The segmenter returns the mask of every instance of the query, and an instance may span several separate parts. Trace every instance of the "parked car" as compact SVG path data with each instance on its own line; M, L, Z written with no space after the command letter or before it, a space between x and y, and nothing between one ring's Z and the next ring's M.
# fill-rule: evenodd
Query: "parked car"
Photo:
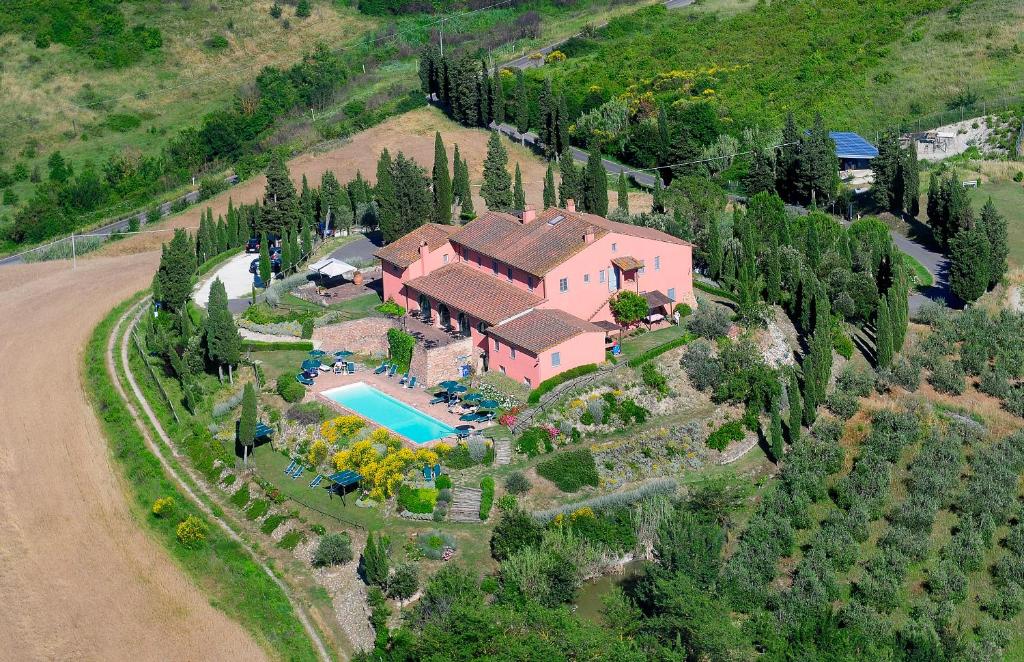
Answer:
M247 240L245 248L245 253L258 253L260 249L260 240L257 238L251 238Z
M257 274L258 272L259 259L257 258L251 261L249 268L249 273L253 274Z
M258 273L255 273L253 281L253 287L261 289L265 287L265 285L262 279Z

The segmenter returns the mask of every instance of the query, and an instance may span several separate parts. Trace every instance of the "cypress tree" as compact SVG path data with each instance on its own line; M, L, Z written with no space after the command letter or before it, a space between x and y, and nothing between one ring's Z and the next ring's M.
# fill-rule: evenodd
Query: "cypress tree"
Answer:
M564 152L559 160L560 173L559 194L559 206L563 208L567 207L568 200L573 199L577 205L582 203L579 184L580 174L579 170L576 166L574 160L569 152Z
M492 98L491 100L492 88L487 65L485 60L481 57L480 68L480 76L478 80L478 121L480 126L485 128L489 126L493 119Z
M783 131L782 144L776 168L776 189L784 200L788 202L798 202L797 170L801 152L802 136L795 122L794 115L790 111L787 115Z
M480 113L479 84L476 65L471 56L465 55L451 65L449 73L451 90L450 91L451 98L450 103L454 119L465 126L474 126L479 123Z
M463 158L461 169L461 180L462 178L461 188L464 193L464 197L460 205L460 216L465 219L472 219L476 217L474 206L468 175L468 162Z
M379 586L385 586L389 573L387 553L383 540L371 532L368 536L363 555L363 572L369 584Z
M353 221L353 211L347 187L342 187L332 170L327 170L322 174L320 189L320 203L322 219L326 224L328 215L330 215L330 230L341 228L350 229Z
M549 162L546 170L543 191L543 205L545 209L553 207L556 205L556 196L552 164Z
M513 117L516 129L521 134L525 134L529 128L529 99L525 82L524 74L522 69L517 69L514 95L513 100Z
M1000 281L1007 271L1008 267L1007 261L1009 252L1007 222L1005 218L998 213L990 196L981 211L980 221L988 238L989 248L989 265L988 269L989 287L993 287Z
M523 187L522 177L519 163L517 162L515 167L513 193L513 208L519 210L525 209L526 203L525 191Z
M176 312L182 310L191 293L193 276L197 267L196 257L193 241L184 229L176 229L171 241L163 246L161 259L157 274L158 291L153 294L171 311Z
M985 293L990 280L989 271L991 263L991 253L988 237L984 228L977 222L961 230L950 242L950 284L953 294L969 304Z
M666 158L672 145L670 128L668 123L667 114L663 105L658 104L657 125L658 135L657 166L663 166L667 164Z
M208 207L201 215L201 219L198 234L198 251L197 255L200 263L208 260L217 254L216 230L213 226L212 215L212 209Z
M939 178L935 171L930 174L929 181L929 186L927 195L926 210L929 225L937 237L936 222L938 221L940 212L940 195L941 197Z
M838 172L839 166L835 151L835 144L829 135L820 112L816 117L809 134L801 138L801 145L797 165L797 188L800 199L822 205L833 197L838 187Z
M656 170L654 174L655 182L652 198L652 213L659 214L664 213L665 209L663 199L663 186L661 176Z
M903 208L907 213L914 217L918 216L920 212L920 169L916 145L916 141L912 140L908 148L902 150L901 159L902 190L904 195Z
M772 304L778 304L781 300L782 268L781 262L780 249L776 238L772 237L768 250L764 257L764 277L766 290L766 300Z
M879 301L875 324L876 330L876 362L879 367L888 367L892 362L894 350L893 343L893 321L890 315L888 297L882 296Z
M628 183L624 171L620 171L617 183L617 208L622 214L629 215L628 196Z
M558 152L555 151L556 135L557 107L553 95L550 79L546 79L541 91L538 102L540 118L538 136L543 146L546 158L553 159Z
M301 232L301 245L302 255L308 259L312 254L312 250L313 246L312 241L312 235L309 224L303 224Z
M435 150L432 177L433 209L433 218L435 222L443 224L450 224L452 220L452 203L453 197L452 180L448 168L448 160L446 150L439 132L435 133Z
M265 288L269 286L271 282L272 271L268 245L268 239L265 232L261 236L258 269L259 274Z
M817 224L813 215L807 217L807 225L805 237L804 253L808 264L812 270L816 272L821 261L822 255L821 247L817 230Z
M875 178L872 188L872 195L878 207L898 214L902 207L903 201L902 195L897 196L898 183L901 157L898 134L892 130L884 132L878 146L878 155L871 163L871 168Z
M788 426L789 442L791 446L795 444L799 441L803 416L803 410L799 382L796 371L790 372L790 382L787 391L789 407L789 422Z
M281 272L285 274L289 273L293 268L295 261L295 257L292 252L291 229L286 227L281 239Z
M773 402L771 408L771 421L769 437L770 437L770 447L773 458L777 464L781 462L784 452L784 441L781 415L777 403Z
M584 209L589 212L601 216L606 216L608 211L608 197L607 174L599 151L595 149L590 152L586 167L584 195Z
M241 238L241 234L238 219L238 215L233 206L231 198L229 198L226 220L226 233L229 244L229 248L242 245L245 243Z
M507 167L507 152L501 143L498 132L491 132L489 139L487 154L484 165L484 182L480 192L490 210L509 210L513 204L513 197L511 189L512 182Z
M693 228L689 217L684 215L681 208L676 207L673 211L673 217L674 227L672 232L673 236L683 239L692 243L694 241Z
M402 220L398 213L397 188L393 180L392 169L392 160L386 147L379 157L377 168L377 181L374 190L374 196L379 209L379 219L380 227L385 242L389 243L405 234L402 230Z
M754 153L750 168L743 180L744 187L747 195L751 197L761 192L775 193L776 184L771 159L765 151L758 149Z
M946 245L950 245L951 241L959 234L961 230L967 229L975 225L974 213L969 196L960 182L950 175L948 182L947 192L944 200L945 204L945 216L944 220Z
M453 202L461 203L467 194L462 184L462 164L460 152L457 142L454 146L452 169L452 190Z
M369 186L363 178L360 170L357 170L356 176L347 186L353 209L370 202L369 190Z
M492 110L493 120L500 125L504 123L506 118L506 102L501 72L496 72L492 80Z
M286 225L294 224L300 215L295 187L290 177L284 155L276 151L272 156L268 165L266 173L267 180L264 198L263 225L265 229L276 234L280 235Z
M432 201L430 187L430 181L425 172L416 162L399 151L392 165L392 180L395 193L395 218L399 221L393 238L397 238L420 226L431 218L432 210Z
M887 292L885 297L890 318L891 340L891 347L893 356L901 352L905 339L909 314L907 299L906 279L901 275Z
M570 138L569 129L571 121L568 110L565 95L559 95L556 104L555 136L555 149L554 154L560 154L570 149Z
M241 342L233 317L228 307L228 300L225 287L218 277L212 283L208 301L204 332L206 342L207 356L210 362L217 365L219 379L223 382L223 368L226 364L229 369L229 379L233 382L232 366L240 360Z
M292 256L292 271L296 270L301 263L303 262L304 258L299 241L299 232L297 228L290 230L289 236L290 238L290 248ZM308 224L302 223L303 227L304 227Z
M302 177L301 186L299 197L299 225L307 224L310 220L314 218L317 204L317 194L310 189L305 172Z
M706 257L709 275L712 279L719 280L722 275L724 258L721 232L719 227L717 214L712 214L707 220L707 257Z
M246 384L244 388L240 421L239 419L238 436L239 443L243 448L243 459L247 464L248 450L254 444L257 424L258 420L257 399L255 391L251 382Z

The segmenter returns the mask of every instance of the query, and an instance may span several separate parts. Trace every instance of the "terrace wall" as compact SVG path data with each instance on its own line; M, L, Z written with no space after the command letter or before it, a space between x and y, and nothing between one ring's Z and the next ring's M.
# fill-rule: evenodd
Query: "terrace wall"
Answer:
M389 348L387 338L388 329L400 326L398 320L382 317L368 317L315 328L312 339L317 346L329 352L345 349L356 353L382 357L387 355Z
M475 358L477 353L470 338L464 338L439 347L428 349L418 342L414 348L410 370L410 376L416 376L418 382L428 386L433 386L441 381L450 380L456 380L461 378L460 366L465 362L475 366ZM469 357L461 361L460 357Z

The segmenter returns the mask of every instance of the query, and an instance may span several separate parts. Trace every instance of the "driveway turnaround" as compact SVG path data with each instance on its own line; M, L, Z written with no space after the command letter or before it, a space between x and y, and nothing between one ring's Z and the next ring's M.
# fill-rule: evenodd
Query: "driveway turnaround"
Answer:
M258 259L258 255L243 253L232 258L207 279L200 283L194 294L193 298L197 305L205 308L209 298L210 289L215 278L219 278L224 284L229 299L246 299L251 296L253 281L253 275L248 270L253 259Z

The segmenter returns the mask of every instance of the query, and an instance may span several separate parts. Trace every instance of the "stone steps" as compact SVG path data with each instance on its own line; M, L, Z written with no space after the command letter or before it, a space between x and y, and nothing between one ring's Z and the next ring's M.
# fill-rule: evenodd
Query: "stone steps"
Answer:
M479 514L482 495L482 490L474 488L457 487L453 489L453 498L448 513L448 517L450 521L471 522L480 522Z
M497 465L506 465L511 462L512 454L511 444L508 439L494 441L495 463Z

